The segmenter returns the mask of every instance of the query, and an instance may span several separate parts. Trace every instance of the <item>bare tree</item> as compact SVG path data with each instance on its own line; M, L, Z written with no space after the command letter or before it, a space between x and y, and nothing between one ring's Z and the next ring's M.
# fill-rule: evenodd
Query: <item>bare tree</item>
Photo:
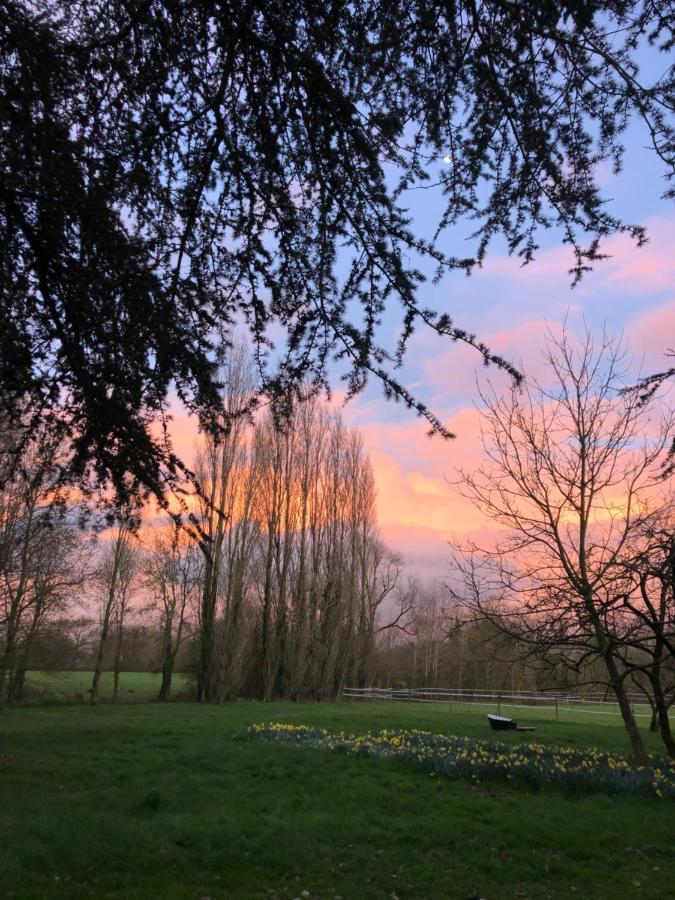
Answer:
M131 600L134 580L138 572L139 556L138 549L134 535L129 535L119 562L117 581L116 598L113 608L113 616L115 633L112 666L113 664L113 675L112 698L113 702L117 702L119 695L119 684L125 633L125 626Z
M397 590L404 564L402 558L391 550L375 535L371 535L362 551L367 555L362 564L363 591L360 596L360 612L357 635L355 639L357 650L354 668L357 684L364 687L370 679L377 637L386 632L395 630L403 634L409 634L413 607L407 594ZM386 600L393 595L395 603L392 609L384 610Z
M582 660L596 655L603 661L608 681L616 697L637 764L647 764L647 754L626 692L625 681L629 671L623 663L625 574L623 564L632 549L646 513L658 506L663 491L658 464L672 431L670 414L658 415L655 400L646 406L633 394L623 392L627 353L618 341L602 336L597 346L589 334L578 344L565 332L560 338L548 335L544 355L551 384L530 380L520 389L513 387L507 395L485 394L482 434L486 463L476 472L460 472L459 490L507 532L488 547L471 543L456 549L450 588L455 598L536 653L555 652L563 662L578 668Z
M200 652L197 694L200 700L215 700L217 693L214 660L219 591L228 528L232 521L237 503L241 472L243 467L242 452L245 436L250 424L250 410L256 385L252 361L244 344L240 341L231 348L222 369L224 411L218 434L204 435L197 454L196 475L201 493L199 523L201 534L200 544L205 562L200 620Z
M420 682L426 686L436 686L438 682L439 656L441 646L446 637L446 622L440 590L434 585L423 586L416 580L409 588L412 604L410 630L413 639L412 684L416 685Z
M30 551L31 581L30 592L26 592L26 599L30 596L30 601L25 608L18 636L13 667L7 683L7 697L11 703L20 703L23 698L26 674L30 665L32 648L36 639L56 616L62 615L72 601L74 592L88 580L91 551L90 542L78 532L77 528L67 521L64 510L55 518L50 518L34 535Z
M111 625L117 620L116 639L114 651L114 678L113 695L116 700L119 678L119 667L124 619L132 579L135 572L137 553L131 520L123 515L115 528L109 543L106 547L95 580L103 590L100 599L100 629L90 695L90 701L93 706L98 702L100 681L106 652L108 648Z
M86 577L86 547L79 539L72 521L75 512L66 505L64 495L59 491L60 447L52 442L38 438L29 441L20 424L1 422L0 427L0 701L19 702L22 698L25 676L33 641L51 614L64 612L70 598L71 590Z
M634 685L645 694L653 712L651 728L660 732L664 745L671 757L675 759L675 742L669 720L669 709L675 700L675 533L675 509L669 504L663 514L647 517L640 537L644 540L626 563L629 580L623 603L627 614L624 659L624 665L631 671Z
M165 702L169 699L175 662L183 640L196 623L199 600L203 592L204 560L203 555L188 532L172 522L164 526L157 526L152 535L145 557L144 566L145 584L151 595L159 615L161 639L161 668L162 676L158 699Z
M378 610L395 585L401 563L383 546L376 532L374 478L359 435L311 394L288 411L282 424L271 410L261 411L254 417L239 413L249 408L254 382L252 365L243 347L234 347L226 369L226 397L230 416L220 439L206 438L200 447L195 468L201 488L199 523L205 564L200 619L199 699L225 700L238 696L245 686L265 699L281 696L330 698L338 694L347 677L356 677L372 653Z

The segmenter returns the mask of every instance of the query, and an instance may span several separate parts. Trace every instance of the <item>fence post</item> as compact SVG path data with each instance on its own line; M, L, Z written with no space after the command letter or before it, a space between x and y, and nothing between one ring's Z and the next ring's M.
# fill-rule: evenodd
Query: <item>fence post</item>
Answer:
M498 695L498 713L500 716L501 712L501 691Z

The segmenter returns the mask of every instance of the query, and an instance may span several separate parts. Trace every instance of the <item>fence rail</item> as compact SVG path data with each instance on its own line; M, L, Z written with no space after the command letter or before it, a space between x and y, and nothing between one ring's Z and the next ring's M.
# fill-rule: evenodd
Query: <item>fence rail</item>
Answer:
M540 708L555 711L556 717L562 712L574 710L581 713L616 716L620 715L616 701L608 700L606 693L580 693L553 691L498 691L436 688L422 688L408 689L371 687L361 688L350 687L343 689L342 698L351 701L392 701L426 703L452 703L494 708L499 712L502 706L512 709ZM651 717L651 711L643 696L629 693L628 697L636 716Z

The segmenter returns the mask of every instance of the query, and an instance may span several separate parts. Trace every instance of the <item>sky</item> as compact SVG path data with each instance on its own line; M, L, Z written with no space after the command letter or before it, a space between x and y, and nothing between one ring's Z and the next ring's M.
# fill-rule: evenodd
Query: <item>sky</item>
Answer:
M669 366L664 352L675 345L675 216L660 208L656 191L654 206L639 220L647 226L651 242L639 251L622 236L608 242L607 249L612 255L572 291L569 284L567 248L554 246L542 253L534 264L523 270L515 260L497 254L487 261L484 270L452 287L452 308L457 325L470 327L490 348L518 366L526 375L537 376L543 371L542 348L546 331L559 332L564 325L574 334L581 334L587 325L592 332L623 333L632 353L635 374L659 371ZM385 540L425 579L442 578L447 568L447 541L491 526L450 484L457 468L471 469L481 463L479 390L489 380L498 390L506 385L506 377L492 368L486 370L469 347L447 346L433 335L419 334L411 344L403 377L457 435L452 442L426 436L426 427L410 413L384 402L374 388L344 409L346 421L361 428L374 467L378 496L378 520Z
M456 325L476 333L488 347L517 365L529 376L542 371L541 351L546 330L559 331L564 324L574 334L580 334L586 326L593 332L623 333L630 347L635 373L659 371L669 366L665 351L675 347L675 209L662 196L665 187L660 164L645 147L645 136L636 128L630 132L624 171L617 176L604 172L599 175L611 211L628 221L646 225L649 242L639 250L628 237L618 236L607 241L604 248L611 258L600 262L573 290L568 272L572 262L570 250L552 236L541 235L544 248L532 265L523 268L517 260L497 251L488 256L484 266L468 278L460 273L446 278L430 294L428 304L451 314ZM457 468L470 469L480 463L478 386L489 380L499 389L507 378L492 367L486 370L471 348L448 344L431 333L419 333L412 339L401 378L457 435L451 442L427 437L424 424L398 405L385 402L375 384L343 410L347 422L360 428L374 467L378 496L378 517L384 540L404 557L410 569L428 581L444 577L448 568L447 541L492 527L451 485ZM425 193L413 210L414 224L423 226L434 217L433 200ZM461 255L461 248L449 243L445 248Z
M546 329L559 330L564 324L574 335L588 326L592 332L624 333L633 355L635 375L667 368L666 350L675 347L675 209L661 196L666 186L661 165L646 148L645 134L635 127L629 133L624 169L617 177L603 169L598 174L610 211L628 222L646 225L649 243L639 250L627 236L610 238L603 247L612 258L602 261L573 289L568 271L572 263L571 252L551 234L541 234L542 249L533 263L525 268L496 247L481 268L468 277L462 273L446 276L438 286L423 288L422 304L451 314L455 325L476 333L481 341L531 376L542 368L541 350ZM473 349L444 341L432 333L419 331L412 339L399 379L457 435L453 441L427 437L425 424L400 405L385 401L376 382L342 409L347 423L360 429L374 468L379 524L384 541L404 558L408 572L428 581L443 578L449 568L447 541L492 527L450 484L457 468L472 468L480 463L478 386L490 379L497 388L506 384L506 376L492 368L485 370ZM423 233L433 229L437 215L437 198L425 190L411 198L412 229ZM189 456L194 436L194 424L178 414L174 427L176 450ZM440 248L456 255L471 255L471 250L453 235ZM394 334L400 315L395 308L384 316L383 327Z

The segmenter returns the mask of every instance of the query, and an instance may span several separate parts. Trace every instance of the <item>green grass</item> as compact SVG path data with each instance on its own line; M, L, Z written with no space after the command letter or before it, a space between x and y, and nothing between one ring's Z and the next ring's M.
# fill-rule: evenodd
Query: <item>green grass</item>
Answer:
M620 713L618 704L614 703L597 704L593 703L573 703L567 704L560 703L558 709L558 721L589 722L600 724L615 722L620 724ZM555 707L513 705L502 702L499 709L502 715L509 716L530 724L536 724L538 720L555 719ZM498 711L495 703L476 704L464 703L452 703L452 709L459 711L464 711L472 709L478 709L484 714ZM651 713L648 704L634 704L633 709L639 724L646 728L651 718Z
M81 702L87 699L93 676L92 671L54 672L29 671L26 677L26 702ZM146 702L157 698L162 677L159 673L137 672L121 672L120 677L119 698L121 702ZM101 700L109 699L112 695L113 677L111 672L103 672L99 687ZM176 672L172 680L172 691L179 694L188 684L188 676Z
M193 704L26 708L0 712L0 749L11 754L0 770L0 885L6 898L204 898L254 897L439 898L510 900L517 898L657 898L670 896L675 859L675 828L672 804L648 798L526 790L504 785L479 785L435 777L397 763L272 744L242 736L251 722L286 721L356 732L382 728L424 728L438 733L488 737L484 711L451 711L442 704L241 704L205 708ZM536 742L626 751L626 742L619 724L542 720L537 723ZM509 741L526 742L528 734L504 733ZM660 751L655 735L647 735L651 751Z

